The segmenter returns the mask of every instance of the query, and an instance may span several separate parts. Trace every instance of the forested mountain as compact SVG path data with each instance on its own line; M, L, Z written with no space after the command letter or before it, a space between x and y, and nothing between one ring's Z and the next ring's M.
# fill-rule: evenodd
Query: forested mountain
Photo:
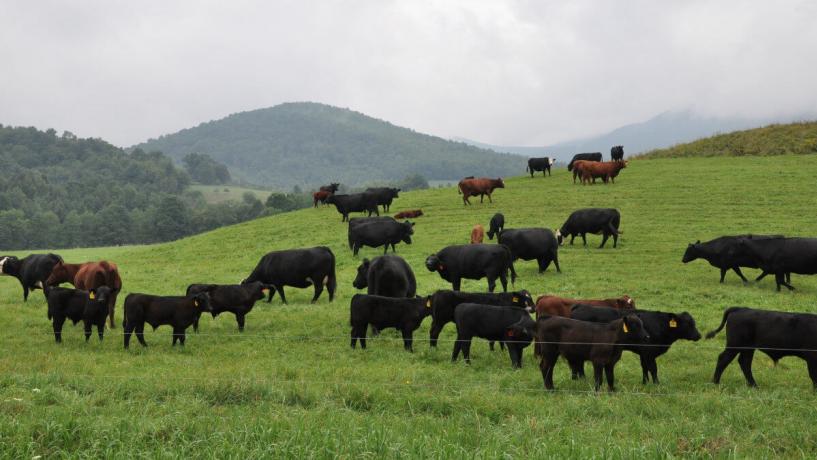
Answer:
M179 161L189 153L207 154L217 161L228 166L233 176L246 182L287 190L296 185L306 189L328 182L339 182L352 187L371 182L400 180L409 175L418 174L429 180L448 180L470 175L501 176L517 175L524 172L525 159L514 155L505 155L413 131L353 111L315 103L288 103L269 108L239 113L140 144L136 147L148 151L159 150Z
M200 192L187 192L190 181L188 174L175 167L171 159L158 152L146 153L138 148L130 154L100 139L80 139L68 132L58 136L55 130L41 131L34 128L4 127L0 126L0 249L57 248L144 243L171 240L202 231L254 218L277 210L266 208L257 197L247 197L240 203L206 204Z

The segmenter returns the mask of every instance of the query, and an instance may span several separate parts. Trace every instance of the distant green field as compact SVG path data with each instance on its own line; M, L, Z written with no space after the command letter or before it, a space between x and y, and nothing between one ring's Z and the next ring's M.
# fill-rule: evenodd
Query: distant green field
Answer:
M189 334L186 349L172 348L169 327L146 333L149 349L122 350L122 299L117 310L117 326L100 344L94 337L85 345L80 326L65 325L63 345L55 345L42 296L38 293L25 305L16 279L0 279L0 458L67 457L332 457L355 458L439 457L453 458L634 457L813 457L817 455L816 398L802 360L786 358L775 367L765 355L756 354L754 368L760 389L747 389L736 362L727 369L720 387L709 383L725 334L711 341L679 342L658 361L662 385L642 385L638 357L626 352L616 369L618 392L593 394L592 379L573 382L563 361L556 366L556 392L547 393L529 347L522 370L512 371L507 354L489 351L484 340L474 341L471 365L450 362L455 326L447 325L438 350L426 346L430 317L417 332L414 354L404 352L398 334L389 329L365 351L349 349L348 305L359 259L381 253L368 247L355 259L346 245L346 226L332 207L319 207L257 220L171 243L149 246L60 251L69 262L106 257L120 264L126 292L178 294L191 282L234 283L248 275L262 254L275 249L327 245L337 254L339 294L331 304L325 296L310 306L311 290L287 289L289 305L259 303L247 319L247 331L239 335L232 314L203 318L199 334ZM703 334L718 325L724 307L736 305L815 312L817 277L792 276L798 291L777 293L772 279L745 286L730 272L724 285L718 283L718 271L701 260L684 266L680 261L687 242L743 232L817 236L814 194L815 155L735 158L693 158L631 161L614 185L575 186L563 167L547 178L512 177L494 196L494 203L464 207L454 188L402 193L392 209L422 208L426 215L416 220L414 245L398 245L398 253L414 267L421 295L449 286L422 264L427 255L447 245L467 242L471 227L501 210L509 227L558 227L572 210L586 206L620 208L623 234L618 249L596 249L601 237L589 236L589 246L563 246L559 255L563 272L538 275L535 262L516 262L517 288L576 297L607 297L628 293L641 308L693 313ZM487 283L465 280L463 290L482 291Z
M216 185L192 185L189 189L196 191L201 191L205 199L209 203L220 203L230 201L240 202L245 192L251 192L262 201L265 201L271 192L267 190L262 190L226 185L214 186Z

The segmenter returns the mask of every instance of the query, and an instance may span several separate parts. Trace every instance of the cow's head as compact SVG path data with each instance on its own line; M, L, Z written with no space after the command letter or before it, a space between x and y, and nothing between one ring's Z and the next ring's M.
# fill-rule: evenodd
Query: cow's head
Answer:
M112 290L106 286L100 286L100 287L88 290L88 298L86 303L84 312L85 316L96 316L100 314L104 314L108 312L108 306L109 300L112 294Z
M0 275L8 275L13 276L19 274L19 268L20 262L18 258L13 256L0 256Z
M505 185L503 180L500 176L500 178L497 178L494 182L494 186L497 188L505 188Z
M427 269L432 272L437 271L441 271L445 270L445 266L436 254L431 254L433 255L428 256L425 263Z
M535 305L534 301L529 291L525 290L520 290L514 297L514 300L518 295L519 301L515 300L514 302L521 306L532 307Z
M628 295L624 295L620 298L616 300L618 304L620 309L634 309L636 308L634 300L629 296Z
M409 221L405 221L400 225L403 225L403 234L401 238L402 241L407 244L412 244L411 236L414 232L414 226L415 224Z
M523 315L521 319L507 328L504 334L506 341L528 343L536 336L536 322L527 315Z
M267 291L274 288L273 286L259 281L248 283L244 283L241 285L249 295L252 300L255 301L263 299L266 295Z
M45 283L50 286L55 286L65 282L73 281L71 278L71 274L70 272L63 262L58 262L53 268L51 273L47 279Z
M689 244L683 256L682 261L683 263L687 263L691 261L695 260L701 256L698 246L700 243L700 239L695 243Z
M640 343L648 341L650 338L644 327L642 320L636 314L628 314L622 318L621 333L623 333L624 343Z
M368 280L367 280L370 263L369 259L364 258L361 264L358 268L356 277L353 282L353 286L357 289L362 289L368 287Z
M399 192L402 190L399 188L390 188L389 190L392 197L395 198L399 198Z
M212 312L212 308L209 295L207 292L204 292L193 295L191 299L195 311L201 311Z

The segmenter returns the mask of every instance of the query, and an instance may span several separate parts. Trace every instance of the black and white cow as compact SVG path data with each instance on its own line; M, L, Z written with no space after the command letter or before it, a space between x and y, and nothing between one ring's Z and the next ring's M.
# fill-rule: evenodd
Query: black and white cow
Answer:
M14 277L18 279L22 286L23 290L24 301L26 301L31 290L38 289L42 289L56 264L63 261L62 256L50 253L48 254L32 254L22 259L12 256L0 256L0 275L5 275Z
M533 178L536 171L543 171L543 177L546 177L546 173L552 175L551 171L551 167L555 161L555 159L548 157L536 157L528 159L528 163L526 171L530 172L531 177Z

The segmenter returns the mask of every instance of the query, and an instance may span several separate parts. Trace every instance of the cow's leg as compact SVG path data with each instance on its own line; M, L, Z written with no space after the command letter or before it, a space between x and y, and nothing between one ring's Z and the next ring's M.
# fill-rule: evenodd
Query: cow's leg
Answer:
M781 272L779 273L775 273L775 277L777 285L777 291L781 291L780 287L781 285L787 287L791 292L791 290L795 290L795 288L785 280L785 273Z
M133 326L128 324L127 322L123 322L124 338L124 348L127 349L129 348L129 344L132 331L133 333L134 328Z
M599 248L603 248L608 239L610 235L610 234L605 231L604 233L603 231L603 238L600 246L599 247Z
M583 241L583 245L586 246L587 244L586 237L586 233L581 233L581 236Z
M759 276L755 278L755 282L757 282L761 280L766 277L769 273L770 272L763 271L762 272Z
M817 359L813 358L807 360L807 364L809 375L812 381L814 389L817 389Z
M650 373L652 374L652 378L653 384L659 384L657 363L656 358L657 357L651 356L650 359Z
M83 319L83 323L85 338L86 342L88 342L92 332L92 327L93 325L90 319Z
M114 291L109 298L108 310L109 318L109 324L111 329L114 329L115 327L114 323L115 307L118 291Z
M646 385L649 381L649 375L650 365L648 359L645 355L640 355L640 361L642 372L642 384Z
M147 347L148 345L145 340L144 337L144 323L140 323L142 324L137 324L135 328L135 334L139 342L143 347Z
M103 318L99 321L96 323L99 340L101 341L103 340L103 336L105 325L105 319Z
M457 339L455 340L451 358L452 362L456 362L462 348L461 342L462 338L458 333Z
M443 325L432 319L432 322L430 330L430 347L437 347L438 338L441 332Z
M757 387L756 381L753 377L751 367L754 353L753 349L741 351L738 360L740 366L745 378L746 378L747 382L750 387Z
M30 293L28 286L23 285L24 297L24 302L27 301L28 295L29 297L29 291Z
M496 286L496 278L491 276L488 276L487 279L489 292L493 293Z
M514 343L508 343L507 347L511 360L513 368L518 369L522 367L522 354L521 349L518 344Z
M62 329L66 318L59 316L54 316L52 324L56 343L62 343L61 334Z
M611 233L613 238L613 247L616 248L617 248L617 242L619 235L618 230L614 228L613 228Z
M726 272L727 274L728 269L729 268L720 268L720 283L724 283Z
M555 365L556 357L550 357L546 355L543 355L540 361L540 370L542 374L545 390L554 390L553 379L553 372Z
M556 268L558 273L560 273L561 272L560 267L558 261L558 250L554 250L552 258L554 264Z
M241 313L240 314L236 314L236 319L238 326L239 333L244 331L245 323L245 314Z
M277 290L273 287L268 290L268 294L267 303L271 303L273 297L276 291Z
M499 276L500 282L503 288L503 292L507 292L507 273L504 271L500 271Z
M322 282L322 280L319 275L318 278L317 282L313 281L314 290L314 294L311 303L316 303L324 288L324 286Z
M404 343L404 349L410 352L413 352L413 339L412 330L409 328L404 328L402 331L402 335Z
M179 328L179 329L178 333L174 332L178 337L179 343L181 347L184 347L186 337L184 328Z
M492 195L491 193L487 193L488 199L489 197L489 202L492 203Z
M358 337L357 335L361 348L362 349L366 349L367 343L367 335L368 323L364 323L366 324L361 325L358 331ZM373 325L373 329L376 330L376 327L375 329Z
M615 392L614 381L614 363L609 363L604 366L604 370L608 386L608 390L611 392Z
M574 243L574 241L576 234L571 234L570 237L571 237L570 241L570 245L573 245Z
M594 375L594 388L596 392L598 392L603 381L604 375L604 366L600 364L593 363Z
M361 246L358 242L354 242L356 243L353 243L353 255L356 256L358 255L359 250Z
M457 277L455 277L452 281L452 287L454 291L460 291L461 283L461 278Z
M495 351L495 341L491 340L490 342L489 340L489 351Z
M287 304L287 301L284 292L283 285L279 285L281 286L276 286L276 290L281 298L283 304Z
M719 384L722 374L727 366L732 362L737 355L739 351L727 348L719 355L716 366L715 372L713 378L713 383Z
M461 348L464 360L467 364L470 364L470 349L472 341L472 337L467 337L469 338L461 343Z
M354 326L352 326L350 333L351 338L350 345L352 349L356 348L357 337L356 330L357 328Z

